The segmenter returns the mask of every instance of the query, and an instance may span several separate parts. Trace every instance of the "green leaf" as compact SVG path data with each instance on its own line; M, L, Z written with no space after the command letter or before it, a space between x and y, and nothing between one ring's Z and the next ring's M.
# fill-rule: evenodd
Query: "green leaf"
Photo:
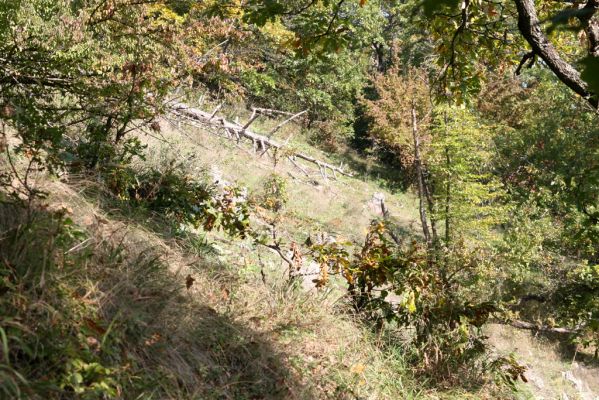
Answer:
M406 302L406 306L408 313L413 314L417 309L415 299L415 293L412 291L410 291L408 298Z
M599 57L588 56L581 61L583 68L581 75L581 78L587 83L589 87L589 91L595 94L595 95L599 95Z
M421 4L425 15L430 18L435 12L440 11L447 7L451 9L457 8L458 4L459 4L459 0L423 0Z
M77 386L78 386L83 382L83 378L81 374L77 372L76 372L72 374L71 379L73 384Z
M8 339L6 333L3 328L0 327L0 336L2 343L2 348L5 360L5 364L10 365Z

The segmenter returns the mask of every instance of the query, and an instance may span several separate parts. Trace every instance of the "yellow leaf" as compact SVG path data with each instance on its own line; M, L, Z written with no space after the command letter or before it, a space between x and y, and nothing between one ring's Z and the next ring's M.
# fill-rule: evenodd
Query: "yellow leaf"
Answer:
M414 313L416 311L415 296L414 292L410 292L407 303L407 309L410 314Z
M356 364L352 366L350 370L353 373L358 374L362 374L365 370L366 366L362 364Z

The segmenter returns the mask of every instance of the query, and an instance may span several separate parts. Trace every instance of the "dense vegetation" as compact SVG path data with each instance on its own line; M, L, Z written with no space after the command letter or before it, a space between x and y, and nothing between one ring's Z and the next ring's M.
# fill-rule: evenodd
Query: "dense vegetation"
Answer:
M39 179L68 181L78 177L94 183L89 196L158 223L188 254L206 246L204 233L219 230L255 249L265 247L279 255L287 267L291 288L304 262L314 261L319 271L314 283L319 290L341 285L344 289L344 312L353 312L367 329L386 339L381 351L400 351L412 374L436 389L489 387L494 396L510 396L526 378L526 368L514 357L494 354L483 329L491 321L557 334L597 358L599 346L599 2L436 0L247 0L0 0L0 341L0 397L19 398L292 398L288 392L277 392L275 373L260 381L250 370L235 367L235 360L209 360L210 369L220 362L227 366L197 373L209 382L221 382L218 374L239 375L241 386L218 393L192 387L198 382L159 368L169 356L134 347L142 341L148 349L166 335L167 328L150 322L164 304L139 309L137 323L125 325L117 304L168 292L184 301L159 255L128 252L124 244L95 239L74 223L67 208L52 206L52 186L39 185ZM272 173L257 194L190 170L184 160L168 160L154 167L142 163L151 149L142 137L163 135L165 119L177 114L180 103L209 108L213 118L225 103L233 109L259 109L267 116L303 113L293 123L307 140L346 162L364 180L373 172L351 163L351 159L374 159L382 168L383 185L417 194L419 230L405 233L383 208L381 218L372 221L360 242L308 238L282 239L280 217L290 198L284 177ZM145 275L146 287L140 291L120 285L118 274ZM294 148L281 146L273 156L275 165L290 157ZM332 398L353 398L351 391L338 388ZM108 294L98 304L86 301L97 291ZM219 335L204 346L224 346ZM174 354L194 366L192 354ZM191 317L182 314L162 317L173 321ZM268 358L265 371L280 368ZM194 278L188 274L186 291L194 285ZM183 346L185 341L172 339L171 346ZM244 354L243 363L260 355ZM95 266L82 276L76 271ZM250 333L241 338L253 344ZM261 385L243 385L244 379Z

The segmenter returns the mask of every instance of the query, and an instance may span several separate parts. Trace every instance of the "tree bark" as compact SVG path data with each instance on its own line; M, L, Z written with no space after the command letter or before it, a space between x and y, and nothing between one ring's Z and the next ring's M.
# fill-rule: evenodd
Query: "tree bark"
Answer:
M538 325L531 323L519 320L514 320L509 324L516 328L536 331L543 332L565 334L573 334L578 332L578 329L573 329L561 327L555 327L543 325Z
M429 248L430 248L432 244L431 239L426 212L426 199L423 172L420 151L420 140L418 130L418 124L416 110L414 105L412 105L411 113L412 121L412 131L414 150L414 162L416 171L419 200L419 210L421 223L424 237Z
M451 237L450 232L450 227L451 223L450 216L451 191L451 177L448 171L446 185L445 218L445 245L449 246L450 241ZM446 166L447 170L449 171L451 160L449 149L448 147L445 148L446 162Z
M429 213L428 218L430 222L431 236L432 245L437 246L438 244L437 221L435 217L437 215L437 211L436 204L433 197L434 187L429 180L428 172L425 166L421 162L421 166L423 178L423 185L425 197L427 201L428 209Z
M598 9L599 11L599 0L588 0L586 4L583 8L585 12L579 19L586 33L589 46L588 51L589 55L595 57L599 57L599 20L594 17Z
M580 76L580 72L567 62L562 59L554 46L548 40L541 28L541 23L537 15L534 0L514 0L517 7L518 15L518 27L520 32L531 46L534 53L541 57L548 66L560 80L578 94L584 98L596 109L599 107L599 100L597 94L590 91L587 84ZM597 1L592 0L589 3Z

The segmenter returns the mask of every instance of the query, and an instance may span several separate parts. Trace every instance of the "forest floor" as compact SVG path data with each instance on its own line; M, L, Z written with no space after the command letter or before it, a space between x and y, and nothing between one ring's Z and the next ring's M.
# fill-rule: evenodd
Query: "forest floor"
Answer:
M373 333L343 307L342 287L337 285L321 291L299 289L287 283L287 267L277 254L267 248L254 248L248 240L233 240L220 233L206 233L204 240L184 241L174 237L152 216L110 200L100 185L83 177L72 176L61 180L44 181L42 185L50 194L51 207L68 209L75 223L90 235L81 247L114 245L124 248L132 262L111 269L102 264L85 271L85 281L94 283L86 296L91 303L96 292L99 304L109 303L118 316L137 330L138 342L128 343L139 362L148 366L148 370L160 369L160 379L175 380L181 388L172 398L209 399L491 399L500 396L483 388L468 392L457 390L440 391L417 381L403 359L399 345ZM376 164L349 153L344 160L350 172L354 162L361 162L361 174L325 178L312 166L308 177L288 161L254 155L250 146L235 143L203 128L163 121L160 134L142 136L142 141L150 146L144 165L161 166L174 161L184 163L187 170L209 178L232 182L247 188L250 197L259 193L266 179L274 173L286 178L289 202L277 215L261 209L259 219L276 221L281 240L301 243L319 232L360 244L372 218L381 217L380 199L384 198L389 217L398 227L398 234L408 240L418 234L417 203L413 194L390 187ZM573 399L597 399L599 390L599 369L595 366L565 358L556 344L501 325L491 325L488 334L500 353L515 353L528 367L529 383L517 393L503 393L500 398ZM292 124L277 133L283 137L294 134L292 145L319 159L338 165L342 160L336 159L309 145ZM136 264L142 259L158 259L168 269L156 275ZM264 131L275 122L265 121ZM0 212L0 219L11 217ZM185 288L190 276L193 283Z
M283 225L290 239L301 240L317 227L328 233L359 243L371 219L382 217L376 198L384 198L392 220L400 227L399 235L418 235L417 199L408 191L394 190L388 186L386 179L376 176L376 172L350 178L340 176L334 180L324 181L316 169L313 170L313 179L306 179L298 169L286 162L275 164L269 157L258 157L250 152L248 147L240 147L226 139L216 137L207 130L183 125L179 127L171 126L168 135L175 143L192 143L209 151L197 152L198 161L204 165L222 172L223 178L254 190L260 190L260 185L269 174L275 173L287 176L289 183L289 202L282 216ZM488 331L491 343L501 355L513 353L527 366L529 384L521 385L517 398L536 399L570 399L593 400L599 399L599 365L581 353L574 354L563 338L550 338L504 325L491 324ZM307 144L307 139L295 134L295 146L320 159L331 162L330 156ZM367 170L376 171L376 162L371 161ZM287 137L291 133L284 131L279 133L282 138ZM295 126L291 125L287 129L294 130ZM270 127L265 125L264 131L268 131Z

